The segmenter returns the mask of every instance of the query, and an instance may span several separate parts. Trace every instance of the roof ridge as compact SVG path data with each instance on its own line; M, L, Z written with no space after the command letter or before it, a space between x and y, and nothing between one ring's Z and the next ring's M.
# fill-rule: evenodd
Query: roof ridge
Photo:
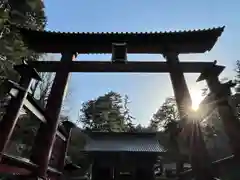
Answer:
M16 26L17 28L24 29L32 31L46 32L51 33L71 34L110 34L124 34L122 35L131 34L162 34L169 33L167 34L182 33L200 32L205 31L211 31L218 30L223 31L225 28L225 26L212 27L208 28L198 29L192 29L186 30L188 29L182 30L177 30L171 31L173 30L165 31L167 30L163 31L159 30L160 31L88 31L83 31L71 32L61 31L47 30L45 29L41 30L37 30L30 27L24 27L18 24L11 24L12 26Z
M166 43L171 43L175 44L175 50L179 53L203 53L212 49L218 39L224 31L225 26L220 27L216 27L205 29L184 30L180 31L161 31L139 32L61 32L42 30L35 30L28 28L24 28L18 25L17 27L19 30L28 46L37 52L52 53L59 53L65 51L74 51L85 54L92 53L112 53L111 42L127 42L128 46L128 53L163 53Z

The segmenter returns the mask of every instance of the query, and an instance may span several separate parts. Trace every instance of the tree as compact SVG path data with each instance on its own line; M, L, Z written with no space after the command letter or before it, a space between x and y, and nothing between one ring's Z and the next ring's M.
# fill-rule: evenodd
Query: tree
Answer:
M82 108L80 110L80 114L78 122L82 123L84 129L77 128L73 131L71 141L69 147L68 154L71 158L73 162L81 166L84 173L87 170L91 161L89 160L87 155L78 151L84 148L84 146L87 138L89 138L83 133L89 130L94 131L100 131L107 132L114 131L112 132L134 131L135 129L134 125L132 122L133 117L130 115L130 111L128 107L129 101L128 95L123 97L118 93L111 91L107 93L92 100L87 101L82 104Z
M235 89L236 92L240 92L240 60L237 60L236 62L236 66L235 70L236 74L235 81L237 84L236 88Z
M140 125L142 124L139 124L137 125L132 128L132 132L144 133L147 132L145 133L150 132L156 132L156 129L151 126L145 126L147 127Z
M111 131L118 132L129 131L133 126L132 121L133 117L130 115L129 110L127 104L128 106L129 101L127 96L126 95L124 99L119 93L113 92L111 91L102 96L99 96L98 98L84 102L81 109L80 110L81 114L78 121L82 123L84 128L90 129L94 131L103 131L107 132Z
M125 130L129 131L133 131L134 129L135 128L133 122L132 124L132 120L135 118L132 116L131 116L129 107L128 106L129 102L130 104L129 97L126 95L125 94L123 101L123 115L126 127L123 128L128 128Z
M180 119L176 104L175 98L171 97L167 98L166 98L165 102L162 105L153 116L150 122L150 127L155 128L153 129L158 129L162 131L169 136L169 148L172 149L179 151L178 142L178 137L180 130L180 125L179 127L180 121Z
M240 121L240 60L237 60L236 63L236 69L235 67L236 76L235 78L236 86L234 90L235 90L236 94L232 96L233 98L232 97L233 104L236 109L235 108L236 115Z
M231 154L232 153L229 146L229 140L224 130L223 124L220 117L217 109L214 109L209 116L205 118L203 122L203 126L206 126L203 129L205 136L206 143L208 147L209 151L211 155L214 160L221 158L223 158ZM238 59L236 62L236 66L235 70L236 74L235 81L237 85L234 89L236 93L232 95L231 96L229 100L231 99L231 104L234 109L236 115L240 120L240 98L239 94L240 90L240 62ZM224 81L222 78L221 82L228 80L225 77Z
M167 146L168 150L175 158L173 159L177 160L177 173L179 173L183 171L183 167L182 156L180 150L179 140L178 136L181 130L179 124L180 120L179 115L176 104L175 98L171 97L168 97L162 105L153 116L153 117L150 122L150 126L157 128L163 131L168 137L168 141Z
M27 47L24 43L21 36L18 31L13 25L16 25L24 27L29 28L40 30L44 29L46 23L46 19L43 8L43 2L39 0L17 0L19 1L13 0L0 0L0 50L1 48L0 55L0 77L4 77L9 79L16 80L18 77L17 73L12 68L14 64L21 63L22 58L26 58L29 60L37 60L40 55L35 53L29 49ZM0 83L1 83L1 78Z
M202 128L207 146L209 150L211 156L214 160L225 157L231 154L231 152L230 148L228 144L228 138L225 133L224 128L217 109L213 109L209 115L201 123L203 128ZM240 120L240 98L239 94L240 90L240 62L238 59L236 62L236 66L235 70L236 74L235 81L237 85L234 89L236 93L236 94L231 95L231 101L229 101L234 109L236 115ZM225 82L229 79L225 78L224 78L220 80L222 84L223 83ZM208 91L208 88L206 88L202 91L205 92L204 95L207 95ZM210 105L213 102L209 102Z
M51 90L52 85L54 78L55 73L44 72L40 72L39 74L41 79L41 81L34 81L31 86L30 89L30 91L38 101L41 106L44 108L47 102L48 97ZM41 59L43 61L54 61L53 57L49 56L42 56Z
M177 108L175 99L172 97L168 97L162 105L153 116L150 122L150 126L151 126L160 130L166 130L170 127L167 126L173 123L172 122L180 121L179 120L179 114Z
M18 26L40 30L44 29L46 22L46 18L44 12L43 2L39 0L30 0L32 1L24 0L17 0L19 1L11 0L0 0L0 93L1 105L1 112L4 111L4 106L2 109L2 103L3 105L7 104L8 98L2 98L6 95L2 92L5 92L5 86L2 86L2 83L5 78L10 79L15 81L18 79L18 75L13 69L13 65L21 63L22 58L26 58L29 60L38 60L40 54L38 54L29 49L24 43L22 38L16 26ZM18 131L13 132L16 134L12 140L18 140L19 143L23 143L26 138L26 134L35 131L32 127L36 124L32 118L33 116L29 114L24 114L19 118L19 122L15 130L21 128L20 124L24 122L25 129L31 129L31 131ZM26 125L25 123L27 121L22 121L21 119L32 119ZM32 134L30 133L30 137Z
M229 155L231 155L231 152L229 144L229 140L224 130L223 124L219 116L218 110L216 108L210 115L203 120L201 124L206 146L213 161L219 159L226 157Z
M90 162L86 153L80 151L84 148L87 138L88 138L86 134L85 135L84 130L78 127L77 127L72 130L72 131L70 143L68 149L68 155L71 159L73 163L80 165L84 171L89 167L89 164Z

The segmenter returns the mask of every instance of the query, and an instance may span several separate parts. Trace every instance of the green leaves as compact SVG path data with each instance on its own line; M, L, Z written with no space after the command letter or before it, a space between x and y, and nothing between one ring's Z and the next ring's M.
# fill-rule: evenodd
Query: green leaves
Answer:
M152 119L151 120L151 126L153 126L157 129L158 128L161 130L165 130L169 128L168 126L175 122L179 120L179 114L177 109L176 102L174 98L170 97L171 98L167 98L165 101L155 114L154 114Z
M22 38L17 29L12 28L9 24L19 24L24 27L27 27L37 29L44 29L46 19L44 14L42 1L37 0L10 0L6 1L1 1L0 4L0 54L1 58L0 65L0 71L5 73L0 75L13 80L17 78L12 68L12 65L19 63L22 58L26 58L30 60L38 60L39 55L32 51L28 49L24 43ZM4 70L5 66L6 66L10 69Z
M2 8L0 8L0 30L2 30L4 26L4 24L9 18L9 13L6 9Z
M38 60L38 55L27 48L23 41L21 36L17 30L10 26L10 24L20 24L21 26L34 28L37 29L43 29L45 25L45 17L43 9L38 6L34 6L33 1L28 2L25 0L10 0L6 1L0 1L0 76L5 77L12 80L18 80L18 75L13 69L13 65L20 63L23 57L32 60ZM30 120L32 121L22 120L18 122L28 130L23 132L20 128L13 133L17 133L17 135L13 136L17 139L13 139L21 143L26 143L33 138L36 131L36 124L33 120L34 117L30 116L29 116L23 118ZM39 4L39 0L34 0L34 2ZM0 93L0 98L5 95ZM0 88L0 92L4 91ZM24 132L28 131L28 135ZM0 115L3 110L0 110Z
M44 8L42 0L36 0L38 1L34 0L26 0L26 6L27 4L29 8L33 11L39 9L37 10Z
M81 115L78 121L82 122L84 127L87 128L98 131L118 131L116 132L122 131L126 131L131 127L128 127L132 124L131 121L134 117L130 116L129 110L127 106L128 100L127 98L124 98L119 94L115 92L110 92L93 100L88 101L84 103L80 111Z
M11 13L11 18L14 23L19 24L20 24L26 21L27 19L27 18L24 12L23 12L16 10L12 10Z

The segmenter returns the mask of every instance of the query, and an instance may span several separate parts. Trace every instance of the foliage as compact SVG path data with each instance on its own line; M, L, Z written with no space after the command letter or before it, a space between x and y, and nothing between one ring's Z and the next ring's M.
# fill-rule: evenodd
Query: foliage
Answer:
M150 122L150 126L160 130L163 130L168 131L170 125L171 127L173 123L179 121L179 113L178 113L175 99L172 97L168 97L162 105L153 116Z
M17 25L28 28L39 29L44 29L46 22L45 14L44 14L42 1L38 0L17 0L19 1L13 0L0 0L0 50L1 48L0 55L0 77L6 77L13 80L17 80L17 74L13 70L13 65L21 62L21 58L26 58L29 60L38 60L39 55L27 48L22 39L17 29L13 25Z
M132 131L137 132L156 132L156 131L155 127L153 127L150 125L146 127L145 127L140 124L139 124L135 126Z
M83 129L81 129L77 127L72 130L71 139L68 149L68 155L71 159L73 163L80 165L83 169L87 169L89 165L90 160L89 162L88 156L80 151L84 148L87 138L88 138L86 134L84 133Z
M228 141L230 141L229 140L225 133L224 128L217 109L214 109L209 116L205 118L203 122L201 123L203 128L202 128L207 146L211 155L214 160L225 157L231 154L231 152ZM239 119L240 105L240 98L239 94L240 88L240 62L238 59L236 62L236 69L235 67L236 76L235 81L237 85L234 90L235 90L236 94L233 94L231 97L232 108L236 109L235 110L236 115ZM220 80L222 83L227 81L227 78L224 78ZM207 88L206 88L202 91L204 91L206 96L207 92Z
M235 83L236 81L237 85L235 89L236 92L240 92L240 60L237 60L236 62L236 66L235 70L236 74Z
M182 130L182 135L186 136L187 135L183 133L186 131L181 129L185 127L183 123L180 119L175 99L172 97L166 99L164 103L162 105L153 116L152 120L151 118L150 126L157 128L162 131L167 135L169 140L168 147L171 148L175 149L175 150L180 148L179 145L183 148L186 148L186 144L189 137L181 138L180 139L178 135ZM215 118L220 116L215 116L212 114L210 115L211 117L209 121L209 117L203 121L202 120L201 125L202 131L204 136L207 141L212 138L215 137L216 133L220 131L220 126L215 127L216 124L217 126L218 119Z
M130 115L129 110L127 104L128 106L129 101L127 95L123 98L119 93L113 92L111 91L102 96L99 96L98 98L83 103L82 107L80 110L81 114L78 121L82 123L84 128L93 130L94 131L103 131L107 132L111 131L118 132L128 131L133 128L132 119L134 118Z
M175 99L172 97L168 97L170 98L166 98L165 102L162 105L153 116L150 122L150 127L161 130L162 131L168 136L168 142L169 140L168 147L169 150L174 149L175 152L175 149L177 153L179 153L178 136L180 132L180 121L179 114L177 108Z
M83 126L83 129L77 128L73 130L71 141L69 146L68 153L69 157L71 157L72 161L82 167L83 172L87 170L91 161L87 158L89 157L85 154L80 152L80 151L84 146L88 137L83 133L89 130L96 131L111 132L109 131L117 132L130 131L134 131L135 128L132 122L133 117L130 114L129 107L128 109L129 100L128 96L122 96L118 93L112 91L107 93L102 96L97 97L96 99L87 101L83 103L81 110L80 108L80 113L79 122L81 122Z
M16 27L18 26L40 30L44 29L46 23L46 19L43 7L43 2L39 0L4 0L0 0L0 85L3 79L6 78L16 81L18 79L18 75L13 69L13 65L21 63L22 58L26 58L29 60L38 60L39 55L30 50L24 43L22 38L17 28ZM30 137L36 132L36 123L33 116L29 113L28 113L21 116L15 130L15 135L13 140L22 143L26 143L28 140L27 136ZM0 91L0 99L3 100L5 88L4 86L0 86L1 90ZM1 104L6 104L5 97ZM0 110L2 112L4 108ZM24 130L21 128L24 127Z
M46 106L48 96L49 96L53 81L54 77L54 74L52 73L47 73L43 72L38 74L41 76L39 77L43 80L41 81L34 81L32 85L31 86L30 90L31 92L38 101L38 102L41 107L45 107L45 104ZM47 59L42 59L42 61L48 60L48 57L44 57Z
M135 128L133 122L132 124L132 120L134 119L134 117L130 115L130 110L128 106L129 102L130 104L129 97L126 95L125 94L123 101L123 115L126 127L122 128L125 129L127 130L125 131L131 131Z
M202 128L203 133L206 145L210 154L211 158L214 160L220 159L229 156L227 155L231 155L231 151L229 145L229 140L224 130L223 124L219 116L217 109L215 109L212 113L201 122Z
M165 143L164 144L168 151L171 155L172 160L177 160L176 168L177 172L178 173L183 171L183 160L182 162L183 156L181 152L180 147L181 146L183 146L183 141L179 141L179 134L181 130L180 125L180 119L175 99L176 98L170 97L165 100L165 101L162 105L153 116L150 122L150 127L163 131L163 134L158 134L159 137L164 140L165 138ZM165 137L164 136L165 133Z
M235 80L236 84L235 90L236 94L233 97L233 105L237 108L235 109L236 115L240 121L240 60L237 60L236 63L236 69L235 67L236 76Z

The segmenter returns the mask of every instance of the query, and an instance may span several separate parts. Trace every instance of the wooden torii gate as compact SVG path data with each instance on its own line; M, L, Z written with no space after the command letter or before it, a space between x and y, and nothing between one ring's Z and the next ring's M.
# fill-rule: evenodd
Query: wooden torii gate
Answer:
M211 50L222 33L225 27L200 30L176 32L130 33L66 33L42 31L37 31L18 27L28 48L40 53L61 53L62 57L60 62L52 61L45 62L40 61L34 62L29 62L30 66L41 72L56 72L55 78L47 104L45 112L48 116L49 120L47 124L42 124L38 131L31 160L39 166L37 173L37 177L46 177L50 154L54 143L54 139L57 131L59 115L62 103L64 93L69 75L69 72L128 72L151 73L170 73L171 80L178 108L181 118L187 122L185 128L189 128L194 134L192 138L193 146L191 153L192 167L197 179L212 179L213 175L210 169L210 164L207 152L202 137L197 135L201 134L198 123L189 123L192 118L197 119L190 114L191 98L183 73L200 73L215 66L213 62L180 62L178 58L178 54L195 53L203 53ZM142 54L146 53L155 54L162 54L167 62L151 62L145 61L135 62L127 61L125 56L129 53L135 53ZM100 61L73 61L77 56L77 54L88 54L91 53L113 53L112 61L98 62ZM233 140L235 144L240 140L239 136L235 132ZM7 137L11 136L11 127L5 131ZM0 139L0 147L4 147L6 140ZM4 126L10 127L7 121ZM218 68L223 67L215 65ZM212 88L213 92L216 89Z

